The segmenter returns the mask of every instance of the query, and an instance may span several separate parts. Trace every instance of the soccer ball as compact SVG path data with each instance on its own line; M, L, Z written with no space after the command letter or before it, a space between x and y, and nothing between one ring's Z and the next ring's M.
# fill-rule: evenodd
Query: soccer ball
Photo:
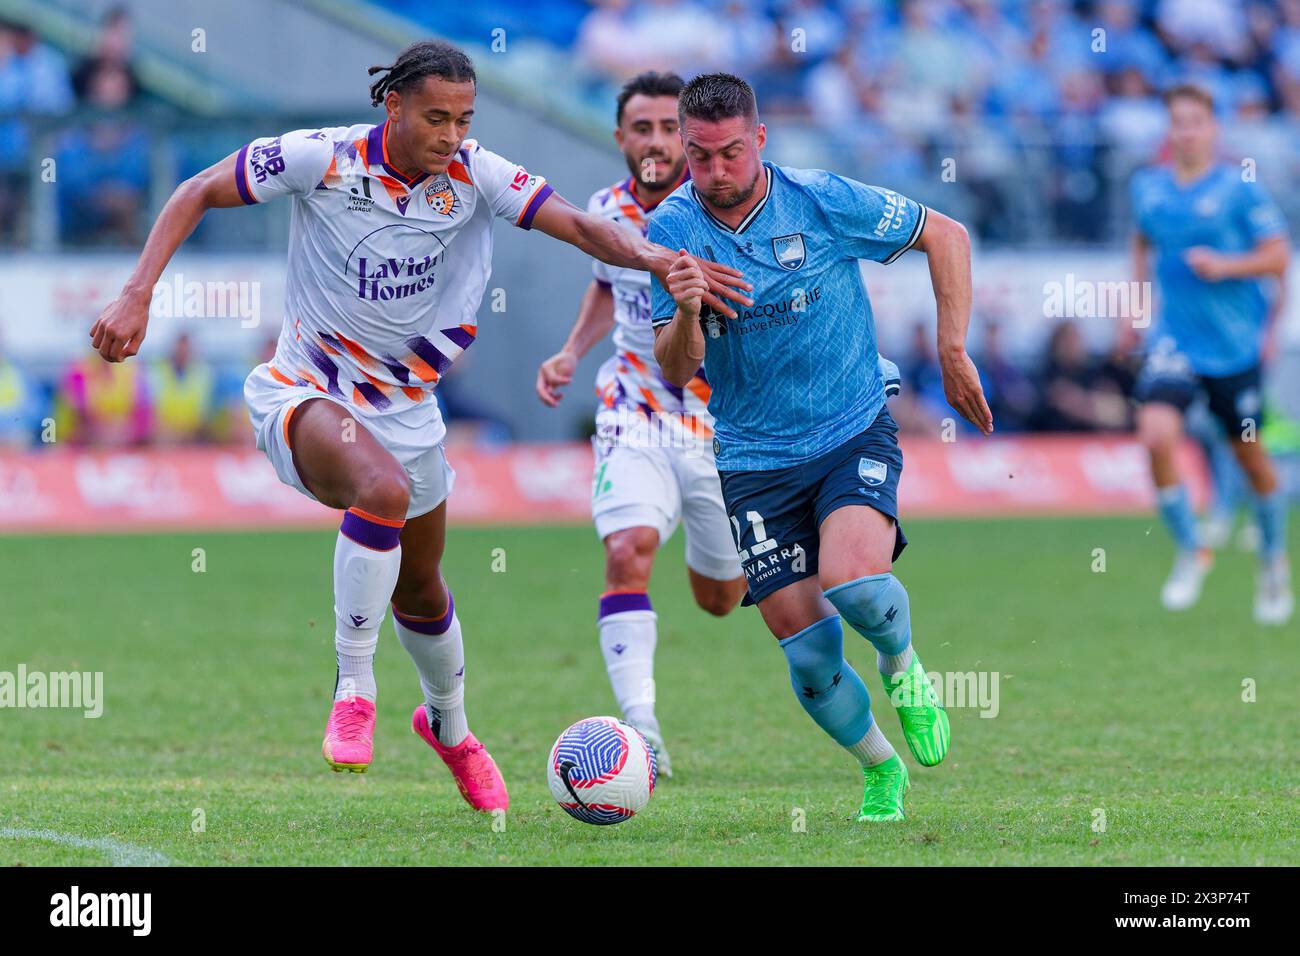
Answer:
M562 733L551 750L547 772L550 791L562 808L577 820L596 825L610 825L629 819L645 807L654 789L657 773L656 754L644 737L630 724L612 717L602 716L579 720Z

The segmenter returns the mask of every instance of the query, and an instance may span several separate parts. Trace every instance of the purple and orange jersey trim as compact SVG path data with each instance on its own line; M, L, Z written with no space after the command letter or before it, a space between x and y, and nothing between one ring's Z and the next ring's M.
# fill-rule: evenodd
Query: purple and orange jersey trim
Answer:
M235 180L238 193L242 201L247 205L257 204L258 201L252 192L248 180L247 170L248 152L251 144L244 144L238 153L235 170Z
M540 208L554 191L549 183L542 182L533 192L516 221L516 225L524 229L531 229L533 219Z

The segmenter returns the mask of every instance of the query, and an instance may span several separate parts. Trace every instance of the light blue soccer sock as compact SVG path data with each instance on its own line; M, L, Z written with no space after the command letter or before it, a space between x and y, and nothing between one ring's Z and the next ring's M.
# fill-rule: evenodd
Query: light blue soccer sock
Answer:
M1252 500L1261 535L1260 560L1269 562L1286 551L1287 535L1288 502L1282 489L1278 488L1268 495L1255 495Z
M1156 493L1159 513L1171 535L1177 548L1181 551L1196 551L1200 546L1200 539L1195 515L1191 506L1189 494L1185 485L1177 484L1158 489Z
M825 596L858 633L868 640L878 652L878 668L882 674L891 675L907 671L913 659L908 594L901 582L889 571L840 584L826 591Z
M802 707L827 734L857 757L863 766L869 766L888 758L893 752L886 740L882 750L880 734L870 735L873 725L869 694L860 677L844 658L842 629L839 616L832 615L779 642L788 662L793 690Z

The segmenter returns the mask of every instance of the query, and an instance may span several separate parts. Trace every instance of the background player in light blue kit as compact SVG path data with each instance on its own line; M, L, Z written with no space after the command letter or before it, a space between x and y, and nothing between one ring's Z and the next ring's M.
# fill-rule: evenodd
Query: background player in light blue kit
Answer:
M1136 279L1146 282L1148 255L1155 252L1155 273L1161 302L1147 358L1137 384L1139 437L1149 450L1160 513L1179 551L1162 592L1162 603L1172 611L1195 605L1213 557L1201 541L1187 490L1174 460L1188 407L1201 395L1220 422L1254 492L1260 533L1259 568L1254 611L1258 623L1280 625L1290 620L1294 607L1286 548L1287 502L1271 459L1258 438L1262 422L1261 371L1270 331L1270 311L1263 280L1284 275L1290 257L1286 225L1275 203L1242 166L1216 162L1217 127L1211 96L1195 86L1181 85L1167 92L1171 164L1140 171L1130 185L1137 228L1133 244Z
M692 179L663 201L649 227L652 240L680 250L678 260L651 298L656 357L667 380L682 385L704 364L712 387L709 409L715 419L715 452L723 495L752 598L787 657L793 691L817 724L859 760L866 784L859 820L901 820L908 772L874 720L866 687L844 657L841 617L876 647L881 675L914 757L927 767L941 762L949 745L949 722L912 647L908 594L890 570L907 541L897 523L896 495L902 460L880 375L863 374L878 365L874 321L857 260L892 262L913 246L927 252L938 306L939 351L947 399L986 435L993 426L974 365L964 350L972 296L968 239L961 225L892 191L817 170L791 169L761 162L766 136L750 85L730 74L708 74L688 82L679 99L681 132ZM697 255L738 268L754 286L753 303L731 320L700 304L706 286Z

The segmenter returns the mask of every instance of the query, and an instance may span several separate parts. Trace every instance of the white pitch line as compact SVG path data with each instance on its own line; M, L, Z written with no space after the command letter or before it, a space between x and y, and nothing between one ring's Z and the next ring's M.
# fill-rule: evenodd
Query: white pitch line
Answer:
M0 828L0 837L39 840L77 848L96 850L108 854L111 866L171 866L171 860L161 853L141 847L107 838L87 838L51 830L16 828Z

